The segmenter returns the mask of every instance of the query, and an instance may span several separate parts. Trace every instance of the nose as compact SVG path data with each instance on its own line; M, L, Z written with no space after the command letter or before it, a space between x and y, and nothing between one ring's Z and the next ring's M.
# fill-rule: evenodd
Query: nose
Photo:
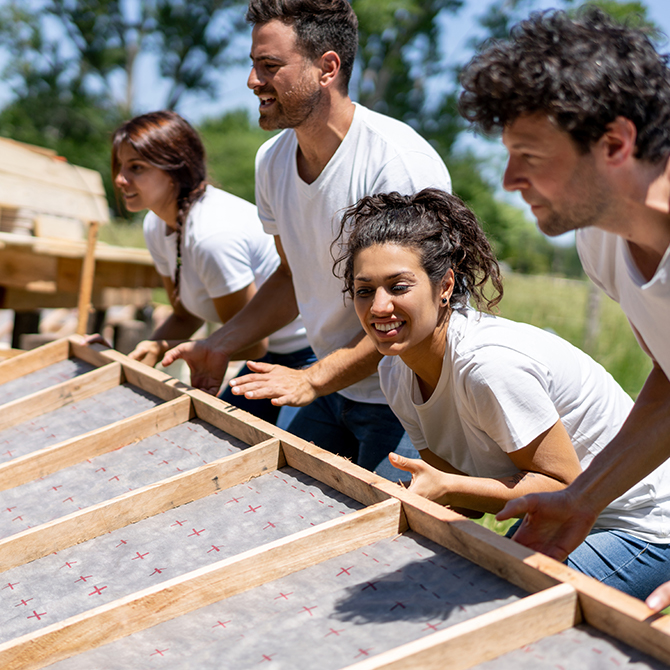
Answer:
M128 183L128 181L122 171L119 171L114 180L115 185L120 188L121 186L129 184Z
M371 314L374 316L385 316L393 312L393 302L389 293L382 287L380 287L375 292L374 298L371 307Z
M252 89L252 90L263 85L258 74L256 67L252 64L251 70L248 77L247 84L248 88Z
M503 188L508 191L513 191L520 190L528 186L528 181L522 174L518 161L515 157L509 156L503 179Z

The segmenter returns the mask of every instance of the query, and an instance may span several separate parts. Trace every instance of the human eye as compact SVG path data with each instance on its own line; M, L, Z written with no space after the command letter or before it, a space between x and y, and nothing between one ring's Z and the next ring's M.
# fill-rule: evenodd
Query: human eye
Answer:
M406 292L411 288L408 282L402 281L404 282L398 282L392 285L391 290L394 294L401 294Z
M355 288L354 295L357 298L365 298L369 296L371 294L372 290L368 287L362 286L358 286L360 287Z

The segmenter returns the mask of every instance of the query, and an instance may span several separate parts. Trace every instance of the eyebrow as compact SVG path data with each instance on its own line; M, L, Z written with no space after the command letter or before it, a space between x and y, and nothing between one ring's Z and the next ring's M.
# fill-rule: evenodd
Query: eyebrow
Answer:
M403 270L396 273L389 275L385 276L384 279L386 281L402 277L412 278L416 278L416 275L412 272L408 270ZM354 277L354 281L366 282L370 282L371 278L359 275Z

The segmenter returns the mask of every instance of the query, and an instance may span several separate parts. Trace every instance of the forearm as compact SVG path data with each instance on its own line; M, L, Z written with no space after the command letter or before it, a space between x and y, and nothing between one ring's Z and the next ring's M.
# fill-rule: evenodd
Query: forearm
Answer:
M382 356L378 353L371 340L362 331L344 347L333 352L304 371L317 397L322 396L338 391L366 378L376 372L378 364Z
M617 435L593 460L589 466L569 487L579 506L589 510L594 519L609 504L663 463L670 455L670 383L658 365L655 364L629 416Z
M246 306L207 339L207 345L226 354L231 360L241 352L247 352L253 346L263 342L267 337L295 319L299 313L292 282L291 276L282 270L281 265L276 272L267 279Z
M173 343L167 347L175 346L180 342L189 339L193 334L202 324L203 320L193 315L186 313L181 316L174 312L152 333L149 339L153 341L162 341L166 343Z
M436 501L454 508L465 508L494 514L501 510L509 500L531 493L555 491L565 488L565 484L544 474L533 472L520 472L511 476L499 478L472 477L463 475L455 475L447 473L440 473L440 489L443 493Z

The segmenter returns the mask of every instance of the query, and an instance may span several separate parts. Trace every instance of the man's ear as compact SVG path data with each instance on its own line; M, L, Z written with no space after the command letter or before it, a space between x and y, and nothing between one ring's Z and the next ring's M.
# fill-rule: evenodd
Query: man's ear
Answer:
M613 166L620 166L635 155L635 148L637 136L637 130L635 125L631 120L621 116L617 116L615 120L608 125L604 134L597 143L603 149L603 157L606 162Z
M334 51L326 51L320 58L319 66L321 70L321 73L319 81L322 86L327 87L332 86L336 79L341 67L341 61L339 55Z

